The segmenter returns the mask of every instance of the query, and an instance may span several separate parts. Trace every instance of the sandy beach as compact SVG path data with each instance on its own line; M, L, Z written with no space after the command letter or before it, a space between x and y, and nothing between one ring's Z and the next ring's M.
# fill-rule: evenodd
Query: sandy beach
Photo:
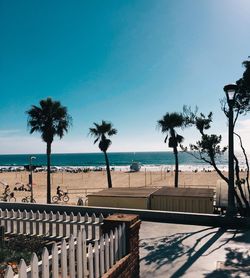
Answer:
M102 171L98 172L91 171L86 173L77 173L59 172L51 174L52 190L52 197L56 192L56 188L59 184L63 190L69 192L69 204L76 204L79 197L84 197L89 193L100 190L107 187L106 172ZM174 182L174 172L148 171L143 171L131 173L123 171L112 171L112 175L113 187L137 187L150 186L154 187L169 186L173 186ZM218 182L222 181L215 171L209 172L196 172L186 171L179 173L179 187L204 187L215 188ZM33 173L34 197L37 203L46 203L46 172L39 172L37 173ZM6 172L0 173L0 181L8 183L12 191L17 183L28 184L28 176L29 172ZM28 196L31 192L23 191L15 191L15 197L19 203L23 197ZM1 193L4 189L4 185L0 185Z

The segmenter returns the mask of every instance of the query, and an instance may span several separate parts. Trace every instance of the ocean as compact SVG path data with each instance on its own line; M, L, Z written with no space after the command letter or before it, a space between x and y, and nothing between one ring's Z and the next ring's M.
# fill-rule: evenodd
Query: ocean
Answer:
M146 167L157 168L165 166L171 169L175 163L173 152L114 152L108 154L110 162L110 166L116 168L120 168L127 167L134 161L140 162L142 166ZM68 166L98 167L105 166L105 161L103 153L82 153L52 154L51 159L52 165L61 167ZM210 168L208 164L196 159L192 156L186 153L179 152L179 161L180 169L189 170L197 169ZM30 155L26 154L13 154L11 155L0 155L0 166L21 166L29 164ZM32 164L37 165L46 166L46 154L31 154L37 158L32 161ZM227 165L227 158L225 155L218 163L219 167L224 169Z

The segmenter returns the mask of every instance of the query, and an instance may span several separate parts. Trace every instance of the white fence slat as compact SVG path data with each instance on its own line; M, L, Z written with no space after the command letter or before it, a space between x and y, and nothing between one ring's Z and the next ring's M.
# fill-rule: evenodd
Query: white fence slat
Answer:
M98 241L96 241L94 247L94 268L95 278L99 278L100 276L100 266L99 251L99 246Z
M72 211L70 214L70 235L73 234L74 234L74 223L73 225L74 219L74 215Z
M122 257L122 227L123 226L119 225L118 230L118 259L121 259Z
M34 278L38 278L39 276L38 262L38 258L36 254L37 253L33 253L32 255L30 264L31 268L31 277Z
M27 210L24 210L23 215L23 219L27 220L23 222L23 233L26 234L27 234L27 229L28 221L27 223L28 218L28 214Z
M36 235L40 235L40 226L41 218L41 214L38 210L36 213L36 220L35 229L35 233Z
M69 274L70 278L74 278L76 277L75 272L75 250L74 239L73 235L71 235L69 241L69 254L68 252L69 259Z
M86 231L83 227L82 232L82 248L83 264L83 276L86 277L87 277L88 273L87 266L87 255L86 248L87 250L86 241Z
M95 239L96 237L96 225L95 227L96 221L96 216L93 212L91 219L92 226L91 224L92 228L91 237L91 239Z
M85 227L86 235L86 239L90 238L89 237L88 224L87 224L89 221L89 216L87 212L84 217L85 226L83 227Z
M49 236L53 236L53 215L54 217L52 210L49 214L49 221L50 219L49 224Z
M105 257L104 250L104 240L103 236L101 236L100 243L100 273L101 277L103 275L105 270L104 261L104 255Z
M5 231L8 232L9 232L8 227L8 220L6 220L5 223ZM5 210L5 218L8 218L9 216L9 212L6 208Z
M14 221L12 221L14 220L10 221L10 233L14 233ZM10 214L10 218L15 219L15 211L12 209L11 208Z
M76 253L77 263L76 261L77 265L77 278L82 278L83 276L83 267L82 262L83 264L82 249L82 231L80 230L78 230L77 238Z
M4 276L4 278L13 278L14 277L14 273L11 267L12 266L8 266Z
M123 223L122 226L122 257L125 256L127 251L126 250L126 236L125 223Z
M42 257L42 278L49 278L49 273L50 275L49 268L49 255L48 251L46 247L43 248Z
M101 226L103 222L104 218L102 212L99 216L99 237L100 239L102 234L101 231Z
M78 232L81 228L81 225L79 224L78 223L80 223L82 219L80 212L78 212L77 216L77 234Z
M66 243L65 239L62 239L61 246L61 266L62 278L67 278L67 254Z
M21 258L18 268L19 278L27 278L27 266L24 260L22 259Z
M90 243L88 246L88 266L89 274L89 278L94 278L94 273L93 258L93 251L92 246Z
M34 233L34 225L33 227L35 217L34 214L34 213L31 209L29 216L29 220L30 218L29 222L30 230L30 234L33 235Z
M60 223L59 225L60 221L60 214L58 211L56 214L56 222L55 220L56 224L56 235L57 237L60 236Z
M112 230L111 229L110 236L110 266L112 267L114 263L114 235Z
M20 221L22 214L20 210L18 208L17 215L16 216L18 220L17 223L17 229L16 230L17 234L21 233L21 221Z
M110 266L110 257L109 252L110 254L109 249L110 249L109 245L109 241L108 234L106 234L105 237L105 268L106 272L109 270Z
M67 223L66 225L67 221L67 215L65 211L63 214L63 224L64 222L63 227L63 237L66 237L67 235Z
M31 257L30 263L31 271L31 277L34 278L38 278L39 276L38 263L38 259L36 253L33 253Z
M44 211L42 215L43 215L42 218L43 219L42 222L43 222L42 227L42 234L45 235L46 235L47 232L46 227L47 223L46 225L47 215L46 211Z
M59 265L58 252L58 248L56 243L54 243L52 247L52 252L51 250L52 258L52 277L54 278L58 278L59 276Z
M4 223L6 223L6 229L4 229L8 232L10 232L9 225L8 226L9 222L8 220ZM10 210L9 212L6 208L5 212L6 210L6 214L5 215L7 219L10 217Z
M115 263L118 259L118 247L119 249L118 244L118 239L119 241L118 234L118 230L116 226L114 236L114 261Z

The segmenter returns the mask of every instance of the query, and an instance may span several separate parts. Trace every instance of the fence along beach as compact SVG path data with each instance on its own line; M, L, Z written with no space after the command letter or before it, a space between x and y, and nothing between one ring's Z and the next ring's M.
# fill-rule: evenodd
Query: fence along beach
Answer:
M75 204L78 198L86 196L87 194L107 187L106 173L102 154L93 153L95 154L58 154L52 155L52 162L53 164L51 177L52 187L52 196L55 195L57 186L60 185L63 190L69 192L69 203ZM174 186L173 155L171 152L145 152L143 153L110 153L113 187L170 186ZM180 162L179 187L206 187L215 188L220 178L212 168L207 165L196 160L187 154L180 153ZM3 191L5 183L10 184L10 189L13 190L17 183L27 185L29 172L24 170L23 165L27 164L30 155L0 155L0 162L1 167L0 178L0 192ZM46 203L46 156L39 153L33 163L37 165L43 165L43 167L38 168L33 172L33 181L34 197L37 202ZM134 173L129 172L129 165L132 160L140 161L142 165L141 171ZM31 193L24 191L15 191L15 196L18 202ZM219 166L224 171L228 170L224 159ZM243 163L241 168L245 169Z
M70 192L69 196L70 198L69 203L74 204L77 202L78 197L86 196L87 194L107 187L106 171L95 171L72 173L64 171L59 171L51 174L52 188L52 195L55 195L57 186L60 185L63 190ZM155 186L174 186L174 172L163 169L160 171L150 171L150 169L143 169L139 172L132 173L127 171L112 171L111 176L112 174L113 187L132 187ZM200 171L196 172L190 171L181 171L179 174L179 181L180 187L206 187L214 188L220 179L215 171ZM33 183L34 197L37 203L46 203L46 171L42 172L33 172ZM3 184L0 184L2 191L4 190L4 183L8 183L12 191L17 183L27 184L29 172L25 171L21 171L19 172L4 172L0 173L0 180ZM22 198L30 194L30 192L24 191L15 191L15 196L17 201L21 201Z

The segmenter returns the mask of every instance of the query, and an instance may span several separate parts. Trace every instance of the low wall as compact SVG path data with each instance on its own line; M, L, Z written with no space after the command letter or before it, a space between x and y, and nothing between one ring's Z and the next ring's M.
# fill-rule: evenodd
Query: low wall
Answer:
M112 214L118 213L123 214L134 214L139 215L140 220L148 221L161 222L174 223L194 225L211 226L222 227L235 227L250 228L250 218L244 217L234 217L228 218L225 216L210 214L201 214L178 212L156 211L151 210L131 209L114 208L100 207L78 206L58 205L35 204L21 203L14 203L0 202L0 207L2 210L6 209L10 210L11 209L18 210L19 208L22 212L24 210L31 211L29 210L44 212L42 211L51 212L49 211L58 212L56 211L70 213L72 212L76 215L78 212L91 214L99 214L101 213L105 216Z
M126 244L126 256L117 262L114 266L110 268L106 274L104 274L103 278L136 278L140 276L140 271L139 266L140 268L139 255L139 231L141 222L139 219L138 215L130 214L113 214L104 219L103 224L101 227L103 234L108 233L113 230L121 224L125 222Z

